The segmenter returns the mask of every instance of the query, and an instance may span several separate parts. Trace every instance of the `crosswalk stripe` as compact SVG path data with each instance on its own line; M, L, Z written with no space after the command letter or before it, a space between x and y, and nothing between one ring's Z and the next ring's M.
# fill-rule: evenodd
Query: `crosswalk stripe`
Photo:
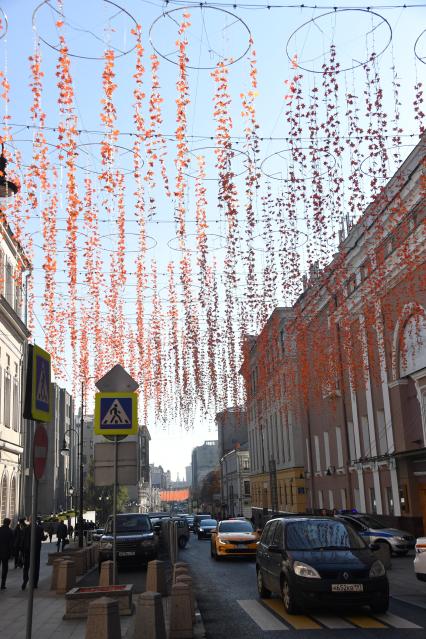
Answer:
M289 630L289 628L281 622L271 613L267 610L256 600L237 600L237 602L242 608L260 628L261 630L266 631Z
M355 626L344 619L339 617L324 615L312 615L313 618L319 622L324 626L330 629L355 629Z
M354 616L350 616L346 617L349 621L359 627L364 628L386 628L386 625L373 618L369 616L363 615L356 615Z
M288 623L297 629L319 629L322 627L311 618L307 616L303 615L289 615L285 610L282 602L276 599L267 600L263 599L263 603L267 605L270 608Z
M406 619L400 617L388 612L384 614L376 614L375 616L381 621L395 628L404 629L421 629L422 627Z

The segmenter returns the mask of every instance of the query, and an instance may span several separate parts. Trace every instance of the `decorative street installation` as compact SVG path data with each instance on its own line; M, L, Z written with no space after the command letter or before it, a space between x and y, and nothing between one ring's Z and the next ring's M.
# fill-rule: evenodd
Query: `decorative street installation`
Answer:
M403 224L408 209L400 196L388 199L383 188L425 133L424 76L426 37L413 17L411 40L396 41L397 22L417 15L415 7L383 8L383 14L366 7L309 10L309 19L296 18L291 8L284 9L294 22L279 47L281 60L263 62L256 29L237 6L234 10L192 2L151 15L132 15L129 8L107 0L96 0L88 13L82 0L45 0L33 11L34 49L29 60L31 98L24 123L15 120L7 69L0 72L2 119L0 134L11 172L21 179L22 189L2 213L36 266L28 280L29 328L33 330L42 312L45 342L57 380L69 374L75 390L83 382L86 394L115 361L128 369L138 385L139 422L176 423L188 428L228 406L239 406L245 399L240 372L249 335L258 335L275 306L292 307L310 284L321 282L339 301L339 341L348 360L362 328L350 315L350 305L341 292L357 276L347 267L345 239L367 210L377 227L370 251L364 308L366 326L373 325L380 305L384 325L403 303L396 297L391 308L383 303L382 283L389 274L390 262L375 264L372 255L386 240L388 229L380 222L384 204L392 207L393 227ZM318 325L312 339L311 320L296 312L290 332L301 363L289 376L288 394L321 394L339 368L336 332ZM105 395L97 401L97 433L126 434L136 427L133 398ZM418 243L401 257L409 281L424 279ZM46 404L46 371L40 358L34 403L41 415ZM314 339L316 382L311 389L306 372ZM259 365L259 383L267 387L270 379L266 352ZM81 116L80 101L93 90L95 111ZM280 97L276 105L268 96L274 81L279 83ZM81 15L94 23L81 30ZM264 6L270 17L279 8ZM307 16L302 4L296 11ZM6 37L0 43L7 51Z

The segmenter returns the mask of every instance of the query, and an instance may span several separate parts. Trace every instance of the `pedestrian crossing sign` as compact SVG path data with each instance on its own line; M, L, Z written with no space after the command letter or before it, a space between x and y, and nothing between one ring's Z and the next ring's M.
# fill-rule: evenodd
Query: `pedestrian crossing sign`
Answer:
M52 416L51 395L51 355L38 346L34 344L31 348L31 355L32 359L31 366L31 418L38 421L49 422Z
M100 434L105 436L114 435L129 435L136 434L138 429L137 414L137 394L133 392L101 392L95 394L95 412L94 429L96 434Z

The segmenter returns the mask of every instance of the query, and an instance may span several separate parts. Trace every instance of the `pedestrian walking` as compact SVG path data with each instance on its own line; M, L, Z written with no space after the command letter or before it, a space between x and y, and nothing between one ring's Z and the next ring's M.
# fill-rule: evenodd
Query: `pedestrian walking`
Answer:
M25 518L20 518L16 527L14 531L14 550L15 564L15 568L22 568L24 561L23 544L26 525Z
M1 590L6 590L6 582L8 571L9 560L13 554L14 540L13 532L10 528L11 519L5 517L3 524L0 528L0 561L2 570L1 571Z
M54 528L52 523L50 522L49 522L46 528L46 533L48 534L49 538L49 542L52 543L52 540L54 532Z
M47 535L44 534L44 529L39 520L37 520L35 528L36 539L35 546L34 580L34 588L38 587L39 574L40 568L40 558L42 541L47 540ZM31 551L31 525L26 527L24 537L24 559L23 576L22 591L26 588L29 578L30 557ZM31 517L30 519L30 525L31 523Z
M56 532L57 540L57 551L60 552L60 546L63 552L65 547L68 534L68 530L67 527L63 521L59 521Z

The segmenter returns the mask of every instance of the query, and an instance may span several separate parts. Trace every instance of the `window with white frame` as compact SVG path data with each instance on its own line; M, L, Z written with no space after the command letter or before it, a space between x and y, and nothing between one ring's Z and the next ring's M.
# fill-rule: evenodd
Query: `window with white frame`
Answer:
M343 466L343 457L342 436L341 429L340 427L336 427L336 438L337 460L337 464L338 468L342 468Z
M330 466L330 450L329 439L329 435L327 431L326 430L323 434L324 443L325 459L325 467L327 470Z
M6 259L5 280L5 297L8 303L13 307L14 300L13 295L13 271L12 264Z
M316 466L316 472L320 472L321 470L320 447L319 449L319 438L316 434L314 437L315 448Z
M19 384L17 376L13 377L13 402L12 423L13 429L18 432L19 428Z
M11 428L11 403L12 399L11 394L11 377L10 372L7 368L4 375L4 423L7 427Z

